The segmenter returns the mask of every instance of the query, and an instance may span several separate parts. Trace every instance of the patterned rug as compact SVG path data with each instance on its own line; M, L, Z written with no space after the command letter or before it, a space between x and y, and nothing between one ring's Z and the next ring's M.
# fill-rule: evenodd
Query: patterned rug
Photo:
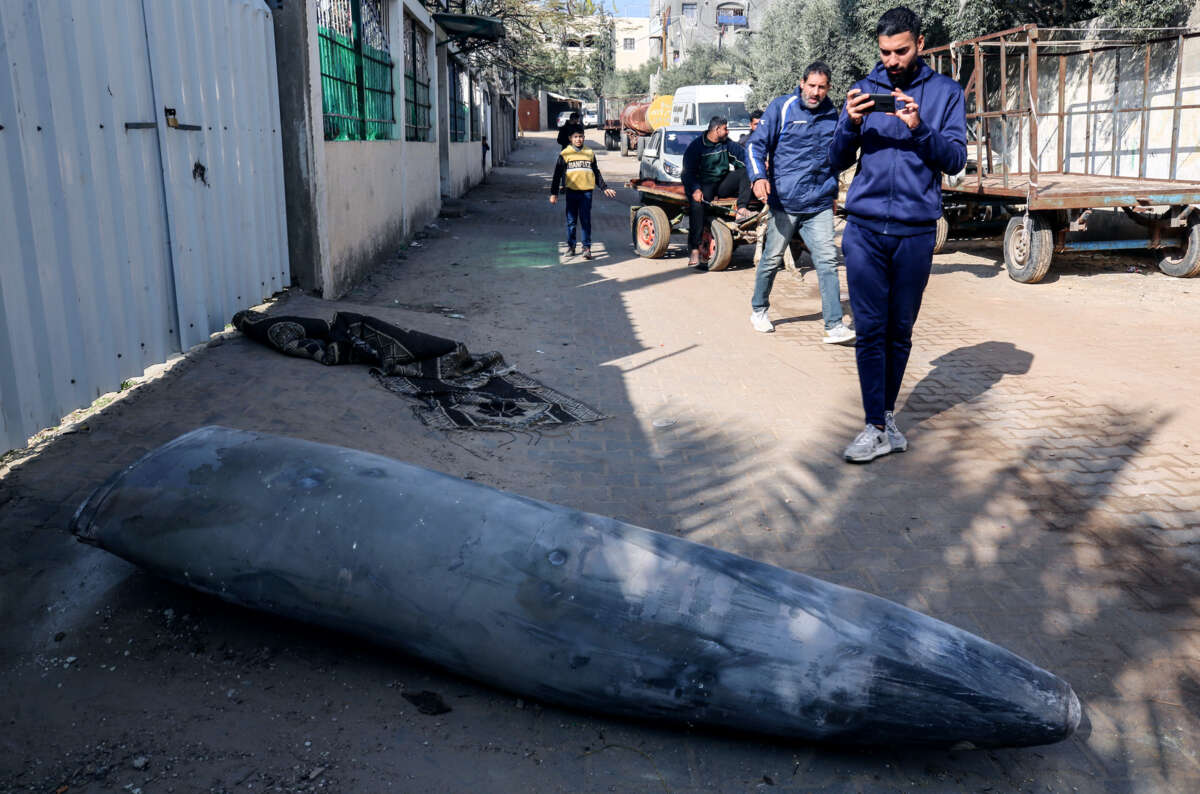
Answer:
M241 311L234 315L231 323L245 336L285 354L310 359L328 365L363 364L372 366L371 373L384 388L414 401L413 412L425 424L438 429L521 430L540 426L597 421L606 417L585 404L507 366L499 351L472 355L462 343L393 325L370 316L339 312L329 322L319 319Z

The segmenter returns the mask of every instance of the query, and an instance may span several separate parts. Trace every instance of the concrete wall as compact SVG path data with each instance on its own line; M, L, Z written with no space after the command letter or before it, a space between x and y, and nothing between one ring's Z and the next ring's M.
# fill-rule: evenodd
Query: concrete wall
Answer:
M288 248L293 284L305 290L319 291L323 280L322 267L327 257L323 252L324 238L323 196L320 176L324 173L324 152L321 113L322 104L315 9L315 3L310 2L277 4L271 9L276 43L275 50L280 106Z
M472 187L480 182L484 175L482 164L481 141L468 141L466 142L452 142L448 143L449 153L449 168L446 180L448 196L456 198L462 196Z
M615 56L615 69L624 70L640 67L651 58L650 41L649 37L650 19L646 17L615 17L614 22ZM634 47L630 50L625 49L624 40L628 38L634 40Z
M344 294L354 283L396 250L399 245L437 216L440 208L439 171L436 142L381 141L327 141L325 156L328 173L325 213L328 233L332 283L321 291L328 297Z

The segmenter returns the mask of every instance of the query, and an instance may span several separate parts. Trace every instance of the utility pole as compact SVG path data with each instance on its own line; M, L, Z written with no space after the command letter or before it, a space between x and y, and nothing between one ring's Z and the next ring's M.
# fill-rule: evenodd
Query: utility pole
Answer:
M666 71L667 67L667 58L668 32L670 20L670 9L669 5L665 5L663 13L662 26L662 50L661 54L662 66L662 71Z

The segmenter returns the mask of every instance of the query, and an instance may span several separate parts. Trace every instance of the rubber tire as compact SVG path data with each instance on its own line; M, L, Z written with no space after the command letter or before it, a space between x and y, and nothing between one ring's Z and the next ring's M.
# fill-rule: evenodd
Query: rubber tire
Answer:
M1189 219L1187 237L1187 246L1180 257L1176 258L1166 254L1158 264L1160 271L1169 276L1181 278L1189 278L1200 274L1200 220L1194 216Z
M644 137L639 137L636 146L636 155L640 162L643 155L648 140Z
M734 243L731 231L721 220L713 219L710 223L707 232L702 238L701 247L701 256L703 256L706 248L710 248L707 262L709 271L723 271L728 267L731 261L734 247Z
M611 130L605 130L605 149L608 151L613 151L617 149L619 145L616 134Z
M629 156L630 152L628 140L628 135L622 131L620 135L620 140L618 145L621 157Z
M635 251L639 256L650 259L661 258L666 252L670 243L671 226L667 214L662 208L655 206L642 206L635 214L632 233ZM645 232L645 238L638 232Z
M936 225L935 245L933 249L934 254L940 253L944 247L949 235L950 225L946 218L943 216L938 218Z
M1024 260L1020 260L1015 248L1024 236L1024 216L1019 216L1011 218L1005 230L1003 242L1004 259L1010 278L1021 283L1038 283L1044 278L1049 269L1053 253L1053 227L1050 218L1039 212L1030 213L1031 234Z

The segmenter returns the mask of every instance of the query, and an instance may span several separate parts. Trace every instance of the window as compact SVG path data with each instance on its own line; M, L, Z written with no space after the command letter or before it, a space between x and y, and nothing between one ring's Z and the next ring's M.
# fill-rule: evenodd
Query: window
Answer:
M317 0L319 48L325 140L385 140L394 138L394 93L392 75L393 63L389 53L387 0Z
M623 39L623 49L627 51L631 51L635 49L636 45L635 39L627 37Z
M697 18L697 3L682 3L682 15L684 19L694 23Z
M468 80L470 104L470 141L481 141L482 117L482 91L472 76L468 75Z
M716 23L718 26L739 27L744 27L748 26L748 22L745 12L744 6L738 3L722 3L716 7Z
M466 102L466 93L463 86L465 77L464 70L451 58L448 62L448 109L450 133L450 141L461 142L467 140L468 114L468 106Z
M405 138L411 141L430 141L432 103L430 96L430 82L428 69L427 32L416 23L410 15L404 15L405 60Z

